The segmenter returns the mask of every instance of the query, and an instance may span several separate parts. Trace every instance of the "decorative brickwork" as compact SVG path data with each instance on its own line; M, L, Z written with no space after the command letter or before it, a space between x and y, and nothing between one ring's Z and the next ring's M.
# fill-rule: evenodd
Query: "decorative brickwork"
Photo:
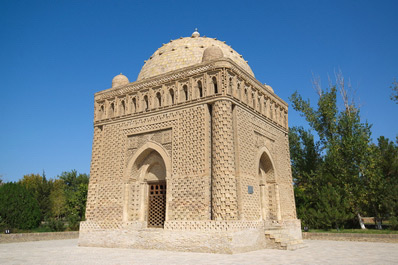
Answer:
M214 220L236 220L238 217L237 192L236 187L234 149L233 126L232 103L226 100L220 100L213 103L212 114L212 215Z
M290 164L287 115L288 105L276 95L271 87L256 80L249 66L235 50L217 40L201 37L195 33L189 38L183 38L170 43L157 50L144 66L137 81L130 84L127 77L119 75L112 80L112 88L96 93L94 107L94 130L90 179L85 220L80 227L80 244L89 246L132 247L229 253L246 251L274 246L278 236L295 242L301 238L300 223L296 216ZM266 242L271 238L272 244Z

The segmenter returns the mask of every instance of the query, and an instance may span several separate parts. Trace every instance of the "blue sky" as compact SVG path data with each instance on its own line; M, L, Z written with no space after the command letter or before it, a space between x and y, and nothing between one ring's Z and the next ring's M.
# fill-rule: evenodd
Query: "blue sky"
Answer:
M398 132L398 105L389 99L393 79L398 77L398 24L396 16L398 11L398 1L194 1L55 1L34 1L2 0L0 4L0 88L1 94L0 129L0 173L5 181L16 181L25 174L46 172L47 177L55 177L63 171L74 169L82 173L89 173L93 128L93 93L109 88L113 77L121 72L134 82L144 63L157 48L172 39L189 36L197 26L202 36L215 37L226 42L247 59L258 80L272 86L277 94L287 102L290 95L297 90L305 98L310 98L312 103L316 103L317 97L311 82L313 74L320 76L323 87L328 87L328 74L333 79L335 71L341 70L345 78L351 80L352 87L357 91L355 97L361 108L361 117L372 124L373 139L383 135L394 140ZM306 124L291 107L289 114L289 126Z

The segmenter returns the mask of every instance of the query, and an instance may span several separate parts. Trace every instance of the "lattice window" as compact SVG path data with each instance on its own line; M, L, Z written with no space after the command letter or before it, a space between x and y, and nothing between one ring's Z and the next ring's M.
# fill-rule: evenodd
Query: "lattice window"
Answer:
M148 227L157 227L162 228L164 227L166 207L166 183L155 183L153 184L149 184L149 190L148 213Z

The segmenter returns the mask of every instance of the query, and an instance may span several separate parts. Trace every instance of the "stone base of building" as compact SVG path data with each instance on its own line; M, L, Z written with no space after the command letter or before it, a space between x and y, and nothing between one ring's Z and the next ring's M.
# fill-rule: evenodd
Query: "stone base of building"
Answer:
M265 234L270 225L278 231L278 235L289 233L289 238L297 241L301 241L301 229L299 220L291 220L278 225L272 224L268 224L262 221L172 221L166 222L164 228L147 228L146 222L111 223L87 221L81 223L79 239L79 246L123 248L150 249L191 252L199 252L231 254L252 251L267 248L275 248L278 239L271 238Z

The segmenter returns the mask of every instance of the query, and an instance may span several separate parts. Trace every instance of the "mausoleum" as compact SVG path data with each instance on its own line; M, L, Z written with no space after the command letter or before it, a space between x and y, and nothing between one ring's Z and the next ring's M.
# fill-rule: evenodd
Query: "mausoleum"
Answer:
M288 104L277 96L272 88L259 82L255 77L251 68L241 55L224 42L214 38L202 37L196 30L191 36L177 39L161 46L145 63L136 81L132 82L122 74L115 76L112 81L112 87L95 94L94 111L94 132L90 178L85 221L81 223L79 245L224 253L235 253L267 248L293 249L301 244L301 226L296 214L291 172L288 137Z

